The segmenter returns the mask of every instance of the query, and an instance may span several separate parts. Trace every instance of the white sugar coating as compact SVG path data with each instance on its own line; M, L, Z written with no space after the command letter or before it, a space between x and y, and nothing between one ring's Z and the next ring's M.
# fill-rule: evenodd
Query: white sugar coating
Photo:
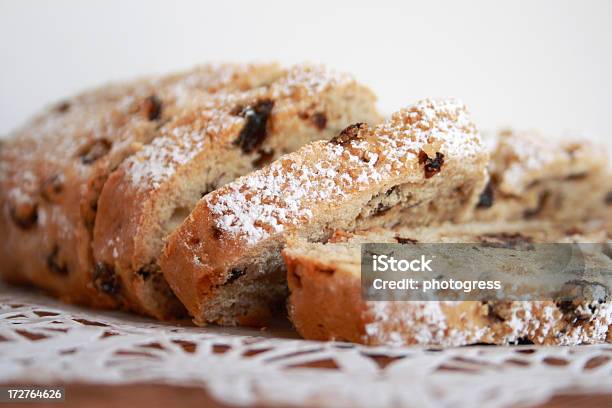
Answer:
M31 195L27 194L23 189L19 187L14 187L16 188L11 188L8 192L8 197L17 205L28 204L32 204L35 202Z
M80 161L80 155L91 141L103 139L111 143L110 155L121 150L131 143L134 135L140 135L143 122L149 126L154 126L139 111L143 100L151 95L164 90L154 88L154 84L164 81L164 77L155 79L137 80L126 83L112 84L85 92L47 109L13 134L13 138L6 142L3 157L10 157L9 161L0 160L0 179L22 186L28 183L35 187L26 190L35 195L42 180L54 173L61 175L65 168L70 168L71 174L79 176L73 183L86 183L86 179L96 171L95 166L85 165ZM44 172L38 171L41 163L45 163ZM34 172L33 180L27 178ZM174 80L180 82L178 75Z
M574 138L562 138L552 139L536 131L502 131L495 139L495 151L491 163L491 173L501 175L500 188L510 194L521 194L534 179L547 174L552 171L565 173L555 175L561 178L570 174L573 166L580 166L581 171L588 171L605 161L605 150L599 148L591 143L586 139Z
M163 182L171 177L176 171L181 166L189 162L204 149L204 145L211 142L211 135L223 133L239 122L240 117L227 116L227 112L221 112L217 109L212 108L208 110L204 109L198 114L198 125L203 123L201 129L195 130L192 124L173 127L165 127L160 131L165 135L155 139L141 150L126 161L124 165L129 175L131 183L139 188L146 189L157 189Z
M222 90L235 91L254 87L265 83L274 78L282 72L278 64L237 64L211 63L184 73L158 79L154 84L159 87L168 88L168 94L176 99L176 105L187 105L194 96L194 92L212 93Z
M291 108L293 99L315 97L332 88L356 84L355 79L349 75L333 71L322 66L298 65L284 72L265 86L241 92L220 92L214 95L191 95L186 111L174 121L162 127L160 136L126 162L132 186L142 189L156 189L172 177L181 166L192 160L205 149L207 144L215 143L222 146L236 138L244 123L244 118L231 113L237 106L248 104L258 100L269 99L275 101L272 116ZM191 116L193 120L182 119Z
M389 345L398 346L405 344L405 340L400 332L389 331L383 328L389 321L390 313L397 317L403 327L410 327L416 341L421 344L431 344L444 342L445 336L445 332L447 328L446 317L441 308L440 302L411 302L410 307L398 308L390 302L368 302L369 310L373 312L373 321L365 325L365 330L366 338L371 341L376 340Z
M162 103L161 112L173 116L187 108L195 101L199 101L222 91L233 92L267 84L283 72L276 64L208 64L182 73L152 77L105 85L82 93L50 107L13 133L13 138L4 142L0 164L0 180L5 180L19 186L24 182L24 170L37 169L41 162L46 164L45 173L59 172L68 167L84 181L95 171L95 166L83 165L79 157L84 147L93 140L104 139L112 143L109 156L130 146L135 140L139 141L145 131L150 132L150 140L155 134L156 122L150 121L142 111L143 100L155 94ZM41 175L35 170L36 188L31 194L36 194Z
M391 346L403 346L409 343L451 346L462 345L482 341L491 331L489 327L467 330L463 330L450 326L442 305L450 307L461 302L446 301L432 302L393 302L378 301L367 303L367 308L373 319L365 325L363 341L367 344L383 344ZM390 322L396 322L398 331L390 330ZM412 338L410 342L405 338L405 331L410 331Z
M324 92L334 86L348 85L356 81L351 75L333 70L321 65L312 65L306 64L296 66L289 70L286 76L281 78L278 82L272 84L271 95L272 98L281 98L295 95L295 93L299 93L303 95L315 95Z
M217 227L254 244L274 233L282 232L288 225L301 223L313 216L310 208L319 203L340 203L347 199L351 193L372 189L384 182L388 182L402 178L404 182L423 179L423 172L419 163L419 152L424 151L428 156L435 157L435 151L444 154L444 160L459 160L482 153L480 136L465 107L460 101L454 99L442 100L425 99L392 115L390 119L372 129L362 130L359 136L342 145L330 142L315 142L292 154L283 157L266 168L241 178L206 197L205 201L212 213L218 215Z
M91 167L82 165L79 159L79 152L88 141L99 139L112 140L111 153L129 145L147 121L138 111L144 98L156 94L162 102L162 111L169 111L172 115L201 114L200 121L205 121L208 116L214 116L206 110L216 107L229 105L234 100L261 97L290 97L296 94L311 95L331 87L355 83L354 77L314 65L300 65L284 70L273 64L211 64L182 73L108 85L80 94L66 101L66 111L60 111L57 105L47 110L14 133L15 140L5 143L3 157L18 156L20 165L15 167L14 160L0 160L0 178L14 181L15 186L24 183L24 169L33 168L42 161L57 169L73 165L84 179L90 175ZM155 148L146 149L153 157L148 166L137 164L133 182L146 184L147 179L156 184L175 171L172 163L179 164L193 156L192 151L198 148L207 134L213 135L223 132L225 127L240 119L224 114L213 120L206 126L190 129L190 125L180 126L176 129L164 127L170 134L163 134L155 144ZM144 153L134 160L147 161ZM247 90L254 87L258 88L249 94ZM36 174L36 189L40 182ZM282 102L277 108L282 109Z
M524 337L532 338L537 341L542 341L547 336L554 335L555 341L562 345L577 345L583 343L601 342L605 341L609 328L612 323L612 302L594 305L592 309L587 310L590 317L572 325L566 330L560 333L558 326L569 322L563 320L568 317L562 314L551 301L518 301L512 303L510 310L511 315L505 326L511 330L501 339L507 343L514 343ZM585 304L578 307L586 307Z
M497 323L498 327L493 326L458 328L450 326L446 314L441 306L444 304L452 308L454 303L458 305L462 302L391 302L367 302L368 313L372 315L372 320L365 325L363 341L367 344L383 344L393 346L401 346L414 343L447 346L456 346L493 340L497 344L514 344L525 338L531 339L537 343L553 340L556 345L574 345L605 342L612 323L612 301L597 305L587 311L591 316L561 331L560 328L570 323L551 301L514 301L509 306L509 318L502 323ZM411 339L406 338L406 331L410 332ZM397 332L392 328L397 324ZM586 311L587 305L581 305Z

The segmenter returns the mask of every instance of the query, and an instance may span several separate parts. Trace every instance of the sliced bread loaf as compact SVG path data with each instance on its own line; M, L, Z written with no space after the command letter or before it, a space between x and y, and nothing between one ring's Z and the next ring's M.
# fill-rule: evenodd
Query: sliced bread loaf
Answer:
M318 66L297 66L283 72L264 86L244 92L225 93L216 97L192 98L189 105L160 128L160 136L128 159L111 174L105 184L98 202L98 213L94 233L94 281L99 289L115 297L128 308L162 319L176 316L182 307L169 288L158 266L158 259L167 236L185 219L201 197L238 177L262 166L278 157L314 140L329 139L350 123L357 121L378 121L373 93L347 75L339 74Z
M456 100L423 100L392 115L390 119L376 126L357 124L350 126L328 142L315 142L281 158L263 169L241 178L204 196L182 225L169 237L159 264L171 287L198 324L213 322L226 325L263 323L271 308L284 302L286 291L285 271L280 252L289 236L296 235L311 241L326 241L337 228L348 230L373 226L420 225L468 218L486 181L485 168L488 158L476 129L464 105Z
M70 98L51 107L14 133L11 138L1 141L0 157L0 272L4 278L12 282L33 284L48 290L66 301L105 307L117 307L118 301L107 293L115 286L112 281L101 282L106 290L97 290L91 252L92 235L97 213L98 198L109 174L125 159L160 135L160 127L189 106L192 99L212 98L220 92L235 92L265 86L285 72L275 64L257 65L207 65L179 74L110 85Z

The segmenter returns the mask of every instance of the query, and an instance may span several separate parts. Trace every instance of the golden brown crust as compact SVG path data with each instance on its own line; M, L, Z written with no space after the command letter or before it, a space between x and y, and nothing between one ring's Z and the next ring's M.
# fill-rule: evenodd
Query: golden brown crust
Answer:
M315 340L328 340L347 341L360 343L365 336L366 314L367 308L362 299L360 282L354 279L349 275L336 275L334 270L315 262L307 263L283 254L287 269L287 278L289 287L292 292L291 300L288 304L288 310L297 331L305 338Z

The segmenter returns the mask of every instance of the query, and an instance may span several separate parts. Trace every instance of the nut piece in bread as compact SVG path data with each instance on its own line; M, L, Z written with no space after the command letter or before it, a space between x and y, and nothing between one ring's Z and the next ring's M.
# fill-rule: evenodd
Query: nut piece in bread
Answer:
M284 303L286 292L285 270L280 253L288 237L295 235L311 241L326 241L336 229L352 230L374 226L422 225L452 220L459 221L470 216L486 181L485 169L488 158L477 131L464 105L456 100L431 100L427 99L396 112L390 119L376 126L360 123L348 127L329 142L315 142L281 158L263 169L238 179L205 196L181 226L169 236L160 263L167 281L199 325L211 322L226 325L262 325L273 306Z

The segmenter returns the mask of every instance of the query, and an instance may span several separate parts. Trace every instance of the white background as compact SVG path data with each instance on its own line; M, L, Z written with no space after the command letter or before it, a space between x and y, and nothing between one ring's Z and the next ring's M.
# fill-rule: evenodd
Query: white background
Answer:
M418 98L428 96L458 96L468 103L482 130L510 125L521 128L539 128L553 135L579 132L603 141L612 136L612 1L371 1L224 1L184 1L0 0L0 133L5 135L46 104L83 89L112 80L181 69L209 61L278 60L285 63L308 61L321 62L353 73L378 93L381 110L390 112Z

